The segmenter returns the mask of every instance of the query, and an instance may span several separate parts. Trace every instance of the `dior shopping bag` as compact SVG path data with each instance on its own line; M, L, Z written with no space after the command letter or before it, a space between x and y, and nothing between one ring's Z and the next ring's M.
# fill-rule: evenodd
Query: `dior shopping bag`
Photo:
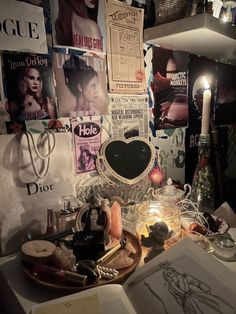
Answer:
M0 234L1 256L18 250L23 242L32 238L39 236L45 232L46 224L46 211L49 207L55 210L62 208L62 197L65 195L75 195L75 178L73 166L73 158L71 145L72 141L71 137L71 133L59 133L42 135L36 134L25 133L21 135L1 135L0 138L0 207Z

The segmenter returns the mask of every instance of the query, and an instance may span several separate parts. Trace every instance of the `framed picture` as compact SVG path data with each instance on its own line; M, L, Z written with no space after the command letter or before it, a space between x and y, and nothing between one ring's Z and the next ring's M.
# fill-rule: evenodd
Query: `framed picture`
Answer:
M76 225L77 231L97 231L101 230L105 232L109 232L110 228L110 221L109 217L110 217L109 209L104 208L96 207L85 206L84 208L80 209L80 210L77 215L76 221Z

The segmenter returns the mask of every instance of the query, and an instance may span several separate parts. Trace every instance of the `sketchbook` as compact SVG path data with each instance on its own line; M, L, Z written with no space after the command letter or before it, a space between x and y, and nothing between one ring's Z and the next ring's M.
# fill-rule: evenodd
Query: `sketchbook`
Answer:
M32 314L70 314L74 313L87 314L133 314L172 313L176 314L185 313L198 314L202 313L207 314L212 314L216 313L221 314L236 313L236 274L196 244L191 239L182 239L175 246L156 257L143 266L138 269L127 279L123 285L111 284L100 286L47 302L32 306Z

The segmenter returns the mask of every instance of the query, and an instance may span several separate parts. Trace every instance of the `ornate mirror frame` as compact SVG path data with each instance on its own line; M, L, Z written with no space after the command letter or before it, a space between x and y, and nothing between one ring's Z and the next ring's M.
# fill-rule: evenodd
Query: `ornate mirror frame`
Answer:
M153 167L155 158L155 149L153 145L149 141L142 137L132 137L128 139L122 138L115 138L108 140L104 142L100 149L99 153L97 155L96 164L99 174L105 181L112 185L116 185L118 181L124 183L128 185L132 185L137 183L141 181L144 177L148 175L150 171ZM150 149L150 159L145 169L140 174L133 178L129 179L121 175L114 170L108 161L106 157L106 150L108 146L112 143L113 144L116 142L123 142L127 144L131 143L137 141L144 143L144 145ZM130 158L134 158L134 161L137 156L130 156Z

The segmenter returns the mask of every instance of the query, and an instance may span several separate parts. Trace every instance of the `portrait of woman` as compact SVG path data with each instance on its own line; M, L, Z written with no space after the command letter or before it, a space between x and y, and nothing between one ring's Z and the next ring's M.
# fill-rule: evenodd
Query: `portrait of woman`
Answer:
M20 72L18 82L17 91L14 95L14 99L10 97L8 98L7 107L6 108L10 115L11 120L25 121L26 120L48 119L56 117L55 104L49 97L44 95L42 91L43 87L40 71L37 67L24 67Z
M64 71L65 81L68 88L76 100L76 105L74 110L78 116L92 116L101 114L100 110L98 110L98 106L100 89L100 84L97 72L81 58L77 56L71 55L70 59L66 60L63 67Z
M81 147L80 148L80 154L78 162L78 168L79 172L83 172L88 171L95 170L96 166L95 165L95 158L96 156L91 153L89 149Z
M90 231L105 230L107 223L107 217L105 212L103 211L98 207L94 207L87 210L84 215L85 215L84 224L84 231ZM83 215L82 217L82 222L83 220Z
M102 35L97 21L98 9L99 0L58 0L58 14L56 19L55 24L56 41L58 45L71 46L87 50L103 51Z

